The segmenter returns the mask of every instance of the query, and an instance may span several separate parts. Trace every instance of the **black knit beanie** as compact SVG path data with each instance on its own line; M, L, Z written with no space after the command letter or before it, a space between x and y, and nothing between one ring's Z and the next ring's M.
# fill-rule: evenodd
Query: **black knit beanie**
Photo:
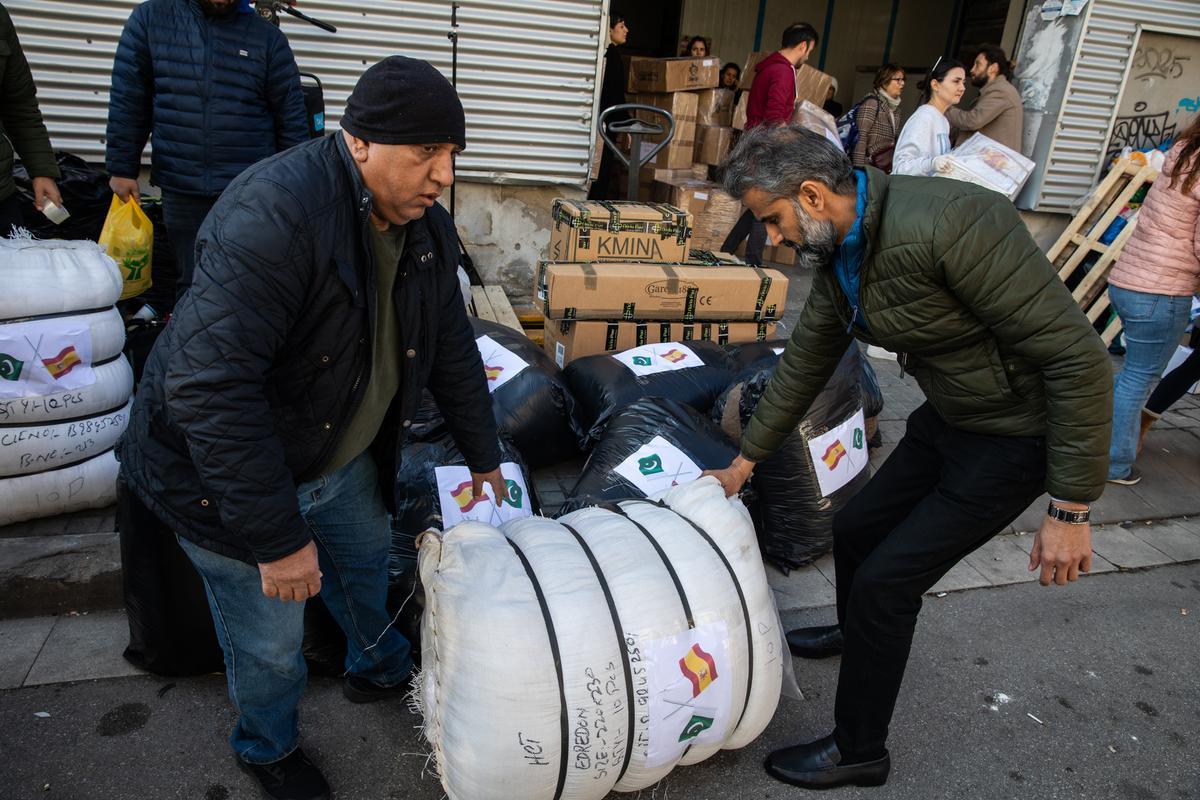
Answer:
M361 75L348 101L339 127L356 137L370 143L389 144L420 144L453 143L466 148L464 111L455 89L440 72L426 61L402 56L390 56L372 66Z

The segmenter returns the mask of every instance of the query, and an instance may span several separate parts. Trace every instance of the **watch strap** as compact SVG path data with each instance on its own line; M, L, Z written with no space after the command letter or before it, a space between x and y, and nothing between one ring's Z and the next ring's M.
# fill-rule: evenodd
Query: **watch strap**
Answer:
M1090 520L1090 510L1075 511L1062 508L1050 502L1047 513L1051 518L1071 524L1087 524Z

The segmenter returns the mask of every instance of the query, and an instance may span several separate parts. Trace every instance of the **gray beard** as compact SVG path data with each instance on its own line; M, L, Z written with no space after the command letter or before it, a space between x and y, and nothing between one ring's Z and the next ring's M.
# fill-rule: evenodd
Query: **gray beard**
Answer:
M813 218L806 212L797 200L791 200L803 238L803 243L797 243L786 239L784 243L796 252L799 265L812 269L819 269L832 263L837 244L837 231L831 220L820 221Z

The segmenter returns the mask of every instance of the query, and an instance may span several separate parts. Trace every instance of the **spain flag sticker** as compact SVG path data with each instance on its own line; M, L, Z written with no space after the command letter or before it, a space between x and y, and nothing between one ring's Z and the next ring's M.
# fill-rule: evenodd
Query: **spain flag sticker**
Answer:
M715 661L712 656L703 650L699 644L694 644L679 661L679 666L682 673L692 683L692 696L697 697L718 678Z
M827 449L821 458L829 470L835 470L843 458L847 456L847 451L840 440L835 440Z
M61 350L55 357L43 359L43 363L50 375L56 380L68 373L82 362L74 346L70 345Z
M483 491L477 496L472 496L472 480L467 480L459 485L451 491L451 495L463 513L467 512L471 510L480 503L489 500L487 492Z

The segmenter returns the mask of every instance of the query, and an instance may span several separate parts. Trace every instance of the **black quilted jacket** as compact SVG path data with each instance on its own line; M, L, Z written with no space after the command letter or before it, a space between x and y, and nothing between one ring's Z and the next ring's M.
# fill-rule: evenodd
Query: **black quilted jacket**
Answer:
M226 189L198 233L195 281L152 350L135 402L129 429L117 447L125 481L158 516L181 535L205 548L251 563L275 560L298 550L311 539L297 506L296 484L320 476L369 379L375 291L368 230L372 200L339 134L293 148L251 167ZM373 448L386 498L391 499L398 449L425 387L432 391L468 464L478 472L497 468L500 457L485 375L457 282L458 244L447 211L435 204L422 219L410 223L395 295L401 330L402 386Z

